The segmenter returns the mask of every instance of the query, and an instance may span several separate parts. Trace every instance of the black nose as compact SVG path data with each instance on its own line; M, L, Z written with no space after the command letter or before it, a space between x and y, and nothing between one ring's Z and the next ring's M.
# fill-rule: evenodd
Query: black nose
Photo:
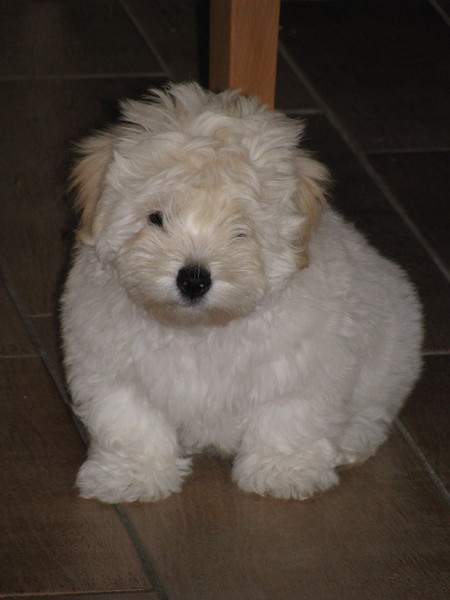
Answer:
M179 289L184 297L190 298L192 300L202 297L208 291L211 286L211 276L209 270L200 265L189 265L179 270L176 282Z

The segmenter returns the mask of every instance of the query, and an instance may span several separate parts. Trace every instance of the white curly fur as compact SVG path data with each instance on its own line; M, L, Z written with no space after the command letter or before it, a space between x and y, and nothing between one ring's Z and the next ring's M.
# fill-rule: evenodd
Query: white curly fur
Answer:
M73 180L82 214L75 259L61 303L66 368L76 414L85 422L91 437L88 457L76 479L82 495L110 502L160 499L179 489L190 468L189 454L211 447L234 458L233 478L243 490L285 498L305 498L337 483L336 466L364 461L385 440L389 427L420 372L421 315L417 295L401 270L376 252L355 229L324 204L327 170L298 148L301 125L234 92L211 94L192 83L155 92L143 102L124 102L122 123L83 142ZM211 288L197 300L184 296L177 285L177 274L188 265L206 268L211 276ZM158 213L160 222L147 218Z

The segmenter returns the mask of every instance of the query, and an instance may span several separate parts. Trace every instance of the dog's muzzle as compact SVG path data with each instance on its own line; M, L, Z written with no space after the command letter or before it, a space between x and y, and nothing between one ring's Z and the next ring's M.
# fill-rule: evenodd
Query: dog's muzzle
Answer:
M183 267L178 272L176 283L183 297L195 301L204 296L210 288L212 283L210 271L201 265L194 265L196 264Z

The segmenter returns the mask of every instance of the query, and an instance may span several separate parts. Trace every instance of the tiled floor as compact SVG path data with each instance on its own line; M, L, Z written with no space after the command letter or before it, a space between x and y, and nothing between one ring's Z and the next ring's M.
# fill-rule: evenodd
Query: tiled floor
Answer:
M343 473L341 487L306 502L284 502L241 493L230 481L230 463L210 457L196 457L194 472L181 493L159 503L111 507L77 498L73 480L85 453L81 437L69 414L58 349L57 304L67 263L73 223L65 188L73 141L116 115L117 99L138 94L169 79L205 78L207 0L0 0L0 454L0 597L111 598L190 600L355 600L368 599L427 600L448 598L450 590L449 464L450 296L449 191L450 143L450 6L448 0L282 1L277 106L307 120L306 145L330 166L334 177L334 204L360 227L382 252L403 264L419 289L426 313L425 371L388 441L365 465Z

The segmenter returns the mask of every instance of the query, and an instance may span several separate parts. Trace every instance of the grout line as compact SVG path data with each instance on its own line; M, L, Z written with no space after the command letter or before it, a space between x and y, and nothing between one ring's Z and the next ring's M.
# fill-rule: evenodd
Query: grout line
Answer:
M4 284L13 302L26 331L30 337L37 354L32 356L38 356L44 364L50 376L65 404L84 443L86 444L87 440L86 430L82 424L74 414L72 410L70 398L65 388L53 366L51 360L40 342L39 338L34 329L26 312L22 306L2 267L3 261L0 259L0 279Z
M119 0L121 5L131 22L134 26L144 41L147 46L156 58L164 71L164 75L171 80L174 80L174 76L171 70L159 52L156 48L135 16L125 0Z
M38 354L24 353L26 354L0 354L0 361L4 359L12 360L13 359L34 358L39 358Z
M293 116L312 115L319 115L323 114L321 109L319 108L314 108L292 109L286 109L278 108L276 109L284 113L289 116Z
M448 26L450 26L450 17L444 9L440 6L439 2L435 0L429 0L429 2L441 17Z
M9 76L0 76L0 82L9 83L7 82L52 81L95 80L95 79L102 80L110 79L113 80L117 79L146 78L168 78L168 73L161 71L154 72L142 72L110 73L92 73L70 74L25 75Z
M421 154L446 153L450 152L450 146L442 146L444 147L422 148L424 147L412 148L397 148L375 149L368 150L365 154L370 156L371 155L378 155L401 154Z
M449 492L417 444L412 436L399 418L395 418L395 425L423 468L427 473L431 480L446 502L450 505L450 494Z
M315 88L297 64L281 41L279 44L279 52L286 61L302 84L303 84L322 110L330 123L335 129L352 152L371 179L378 188L407 226L445 278L450 282L450 272L445 263L440 256L429 243L420 231L414 222L408 215L403 207L389 187L370 162L367 157L364 151L360 146L347 132L345 128L334 113L322 98Z
M151 562L148 557L146 552L142 545L138 535L127 514L124 507L119 504L115 504L114 506L131 541L134 546L143 567L146 576L151 584L153 590L161 600L170 600L160 581L156 571L153 567Z
M87 598L87 600L94 599L98 597L101 599L106 596L111 597L124 598L131 600L135 597L144 593L152 594L150 600L153 600L155 591L150 588L136 588L131 590L119 590L71 591L54 591L32 592L0 593L0 600L17 600L21 599L26 600L35 600L45 598L53 598L56 600L63 600L68 597L75 597L80 599Z
M66 389L55 370L49 357L42 345L24 309L8 279L1 265L4 262L0 260L0 279L4 284L18 312L22 322L37 352L37 356L42 360L67 409L72 420L85 446L88 447L88 434L86 429L83 424L73 412L69 395ZM121 505L114 505L120 519L135 549L144 571L154 591L161 600L168 600L168 597L159 581L158 577L142 545L134 528ZM36 358L36 354L31 356Z

